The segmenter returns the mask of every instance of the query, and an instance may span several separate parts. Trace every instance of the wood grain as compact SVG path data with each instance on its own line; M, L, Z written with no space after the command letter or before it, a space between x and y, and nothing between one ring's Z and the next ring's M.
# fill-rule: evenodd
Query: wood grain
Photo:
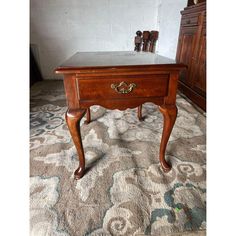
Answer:
M181 73L179 83L179 90L184 94L194 103L206 111L206 1L199 1L197 5L191 4L182 11L181 25L178 44L176 59L177 62L186 64L188 66L188 70Z
M81 136L80 129L80 122L86 111L85 109L78 109L74 110L68 109L66 113L66 121L70 132L74 143L77 150L78 155L80 164L78 168L74 173L74 177L78 180L79 179L84 175L85 167L85 160L84 153Z
M66 121L78 153L80 165L74 174L76 179L80 178L84 175L85 169L85 161L83 148L80 131L80 122L87 110L87 122L91 122L91 117L89 107L93 105L100 105L109 109L117 109L124 110L128 108L133 108L138 107L138 119L143 120L141 111L143 102L152 102L159 106L164 118L164 124L159 156L161 165L164 171L168 171L172 167L165 161L165 152L167 143L176 119L177 111L176 104L176 97L177 85L180 71L187 67L181 63L176 63L171 59L160 57L159 55L151 53L131 54L128 52L103 52L102 55L97 53L80 53L76 54L63 65L56 69L56 73L60 73L64 74L64 84L68 108L66 115ZM134 83L135 87L127 93L120 93L120 90L116 91L112 85L121 83L123 81L127 83L123 89L127 90L130 84ZM85 62L81 62L81 57L85 57ZM123 61L123 65L120 65L120 56ZM104 56L105 60L101 60L100 65L98 59L102 59ZM105 62L110 57L111 63ZM90 64L87 59L93 58ZM133 61L129 58L132 54ZM71 65L67 63L71 61Z

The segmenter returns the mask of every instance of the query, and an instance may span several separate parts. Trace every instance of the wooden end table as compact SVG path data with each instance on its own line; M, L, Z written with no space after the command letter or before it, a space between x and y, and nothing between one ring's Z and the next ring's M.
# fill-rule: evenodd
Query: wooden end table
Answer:
M166 146L176 119L177 113L176 100L177 84L180 71L187 67L183 64L177 64L175 61L157 54L148 52L118 51L119 52L78 52L66 61L54 71L64 75L64 84L68 108L66 115L66 120L74 143L77 150L80 164L78 168L74 173L75 179L79 179L84 175L85 167L85 159L80 130L80 122L87 110L87 122L90 122L90 116L89 107L93 105L99 105L109 109L115 109L124 110L128 108L134 108L139 106L146 102L151 102L159 106L159 108L164 117L164 124L161 141L159 156L161 165L164 172L168 172L172 166L166 162L165 157Z

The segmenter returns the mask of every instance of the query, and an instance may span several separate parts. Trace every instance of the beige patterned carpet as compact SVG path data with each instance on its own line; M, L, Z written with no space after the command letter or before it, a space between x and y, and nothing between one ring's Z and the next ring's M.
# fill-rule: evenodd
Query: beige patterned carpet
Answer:
M205 235L206 223L206 169L205 116L198 111L182 97L178 96L177 101L179 112L167 149L167 158L172 163L173 169L167 174L163 174L160 168L158 157L162 126L162 116L155 104L147 103L143 106L144 122L138 121L136 109L128 109L124 111L114 110L107 110L99 106L91 107L92 122L85 126L83 117L81 127L86 158L86 174L80 181L73 180L73 172L78 166L77 154L64 119L66 104L63 85L62 81L45 81L36 84L31 88L30 137L30 236L64 235L78 236L87 235L91 236L146 235Z

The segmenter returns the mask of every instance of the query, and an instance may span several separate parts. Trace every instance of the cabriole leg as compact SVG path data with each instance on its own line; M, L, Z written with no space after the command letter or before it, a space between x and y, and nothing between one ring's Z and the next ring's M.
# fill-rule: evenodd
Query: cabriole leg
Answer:
M141 105L139 106L138 107L138 118L141 122L143 120L142 113L142 105Z
M174 104L174 106L169 106L165 105L167 106L160 106L159 108L162 114L163 114L164 122L163 130L162 135L159 154L160 160L161 165L164 172L167 172L171 170L171 165L168 164L165 159L165 152L168 141L172 130L177 116L177 108Z
M86 113L86 119L85 123L88 124L91 122L91 115L90 108L87 108Z
M74 177L78 180L79 179L84 175L85 167L85 160L84 153L81 136L80 129L80 122L86 111L85 109L79 109L77 110L68 110L66 113L66 121L71 135L77 151L79 159L80 165L74 173Z

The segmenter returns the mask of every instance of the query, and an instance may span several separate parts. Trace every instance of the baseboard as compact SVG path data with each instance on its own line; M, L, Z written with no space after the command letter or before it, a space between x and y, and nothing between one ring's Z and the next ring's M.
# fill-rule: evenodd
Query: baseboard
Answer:
M197 93L189 87L184 84L183 82L179 81L178 86L179 91L183 93L185 95L195 104L205 111L206 111L206 98L203 97Z

